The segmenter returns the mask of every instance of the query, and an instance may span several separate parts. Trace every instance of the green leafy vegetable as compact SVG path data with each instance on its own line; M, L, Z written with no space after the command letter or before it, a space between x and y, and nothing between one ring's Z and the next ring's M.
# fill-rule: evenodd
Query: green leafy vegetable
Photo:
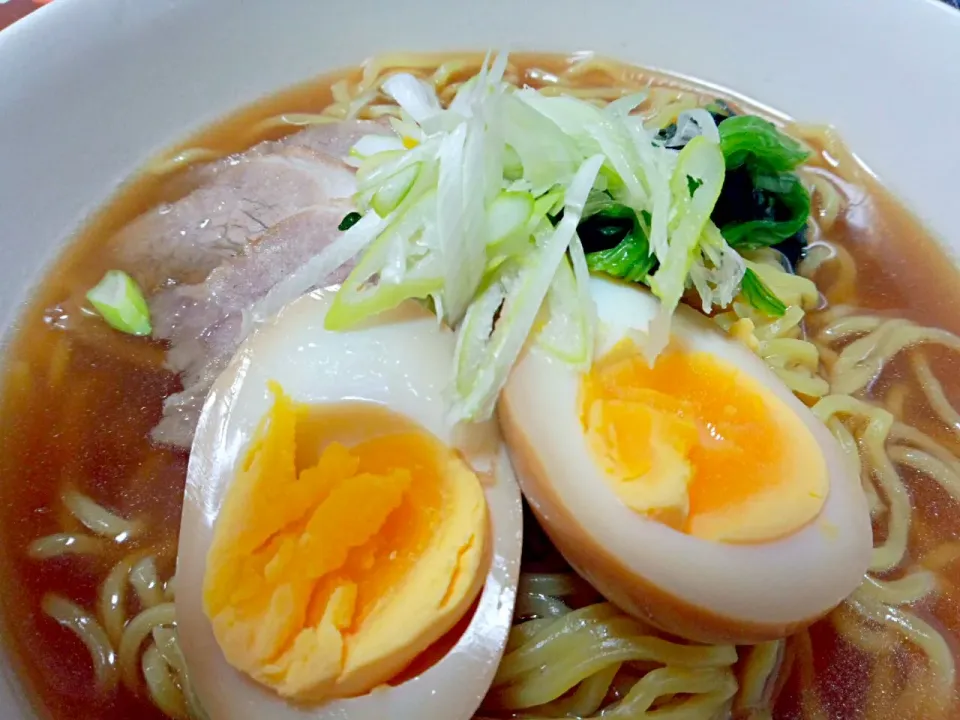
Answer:
M635 212L629 206L613 205L583 221L578 228L578 234L586 252L587 265L591 271L602 272L632 282L644 282L657 265L657 259L651 252L648 237Z
M637 225L637 216L633 209L621 204L612 204L583 220L578 227L578 234L588 256L597 251L609 249L630 235L635 229Z
M146 336L152 332L149 309L145 297L136 282L125 272L118 270L109 270L96 286L87 292L86 297L96 310L110 326L119 331L136 336Z
M761 213L760 217L737 222L729 222L721 226L721 231L729 244L739 250L747 250L777 245L805 229L811 206L809 194L796 175L788 172L775 176L759 176L754 181L754 191Z
M801 144L784 134L770 122L756 116L733 116L722 121L718 127L726 168L723 190L711 217L730 246L740 251L778 245L803 233L810 211L810 197L804 186L792 171L809 156Z
M772 123L756 116L743 115L728 118L722 121L718 127L721 147L728 171L744 165L749 166L754 173L780 173L792 170L807 159L808 153L801 144L783 133Z
M687 175L687 185L688 191L691 197L692 197L698 188L703 184L703 180L689 175Z
M741 291L744 297L750 305L769 316L776 317L782 317L786 311L786 306L770 289L753 270L748 268L745 272L741 284Z
M357 212L350 212L342 219L338 227L339 232L348 230L353 226L361 219L362 215Z

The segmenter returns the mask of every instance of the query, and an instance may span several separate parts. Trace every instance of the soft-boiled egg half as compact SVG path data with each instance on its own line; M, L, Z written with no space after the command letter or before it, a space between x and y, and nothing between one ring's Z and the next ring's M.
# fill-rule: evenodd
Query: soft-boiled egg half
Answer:
M471 717L491 683L509 631L519 570L522 518L519 491L494 421L454 430L447 422L446 393L453 367L454 335L413 301L355 330L335 334L322 327L334 291L316 291L289 304L244 343L206 401L191 453L179 543L177 617L180 640L199 699L213 720L334 718L439 717L452 720Z
M590 370L583 373L532 347L518 363L499 401L499 418L522 489L550 537L574 568L615 604L669 632L697 641L751 643L782 637L828 613L858 586L867 568L872 546L871 523L860 483L829 431L750 350L720 331L708 318L682 305L674 316L671 343L651 368L641 353L642 335L659 308L656 298L639 288L595 276L590 283L599 321L597 354Z

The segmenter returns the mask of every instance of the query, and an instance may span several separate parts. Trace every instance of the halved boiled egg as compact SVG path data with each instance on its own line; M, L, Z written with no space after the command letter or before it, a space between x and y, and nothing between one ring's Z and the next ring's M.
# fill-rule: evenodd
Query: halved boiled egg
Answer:
M412 301L351 332L333 333L322 326L334 292L318 290L291 303L245 342L208 397L191 452L179 544L177 618L180 640L199 699L212 718L300 718L471 717L491 683L509 631L519 569L522 521L519 491L494 421L454 430L448 423L445 399L453 365L454 335Z
M593 277L590 285L600 323L597 353L592 367L584 374L532 347L515 367L499 402L499 418L524 493L552 540L577 570L617 605L665 630L696 641L750 643L782 637L828 613L858 586L867 568L872 546L871 523L860 483L829 431L755 355L694 310L682 306L675 315L670 345L651 368L641 354L642 333L659 310L657 300L639 287Z

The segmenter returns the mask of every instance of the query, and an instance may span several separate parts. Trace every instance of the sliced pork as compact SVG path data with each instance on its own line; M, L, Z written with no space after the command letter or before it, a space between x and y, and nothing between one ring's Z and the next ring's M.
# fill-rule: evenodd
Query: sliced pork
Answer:
M160 443L189 447L202 405L212 383L226 366L240 342L243 314L266 295L277 283L320 252L339 231L338 225L351 206L345 201L332 201L329 205L306 210L278 224L248 246L244 253L216 268L204 283L174 287L160 292L151 301L155 336L171 342L167 365L180 374L184 390L168 398L164 404L164 416L154 431L153 438ZM350 266L345 266L327 280L328 284L341 282Z
M322 251L339 234L338 225L352 208L355 185L353 171L342 162L353 143L364 134L390 132L383 124L358 121L315 126L281 140L261 143L245 153L199 167L193 171L198 187L181 200L143 215L122 231L116 241L128 267L142 268L137 279L144 287L154 289L150 301L155 337L170 342L167 364L182 377L183 391L166 399L163 418L153 432L156 442L189 448L206 394L239 345L244 314L282 279ZM348 270L345 266L327 282L340 282Z
M354 142L365 134L390 132L384 124L365 121L353 121L314 126L282 140L263 142L247 151L200 167L192 172L197 188L176 202L162 205L144 214L120 232L115 240L117 251L125 266L136 269L134 274L144 288L157 288L173 278L180 282L196 283L201 281L218 265L237 254L250 242L278 223L307 208L320 206L332 199L349 198L354 190L353 171L342 162Z

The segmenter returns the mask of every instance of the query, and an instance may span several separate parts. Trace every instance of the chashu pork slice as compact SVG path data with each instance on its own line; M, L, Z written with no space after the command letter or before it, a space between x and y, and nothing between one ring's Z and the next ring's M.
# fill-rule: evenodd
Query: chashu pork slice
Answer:
M278 141L262 142L249 150L191 170L187 179L196 188L175 202L163 204L141 215L118 233L113 242L122 265L128 268L144 288L152 290L170 283L198 283L223 262L239 254L247 244L277 224L308 208L322 206L333 200L349 198L355 190L353 170L342 162L352 146L362 135L391 132L385 124L367 121L346 121L314 126Z
M319 253L340 233L338 226L345 214L353 208L348 200L340 200L303 211L276 225L247 247L244 253L221 264L200 284L177 286L160 291L150 300L155 336L170 342L167 364L180 375L184 390L165 399L162 419L153 431L154 442L189 448L204 400L213 382L226 366L241 342L244 315L278 283ZM327 285L342 282L353 265L348 262L320 284Z
M352 197L356 188L353 170L343 162L352 146L362 135L391 133L388 125L379 122L346 121L314 126L280 140L262 142L243 153L190 169L188 179L194 189L178 201L150 210L127 226L114 240L123 264L149 292L155 338L169 342L167 365L179 375L184 389L165 400L163 418L153 432L155 442L188 448L209 387L227 363L241 341L244 314L284 278L318 254L339 235L338 225L353 208ZM346 265L328 281L339 282L350 269Z

